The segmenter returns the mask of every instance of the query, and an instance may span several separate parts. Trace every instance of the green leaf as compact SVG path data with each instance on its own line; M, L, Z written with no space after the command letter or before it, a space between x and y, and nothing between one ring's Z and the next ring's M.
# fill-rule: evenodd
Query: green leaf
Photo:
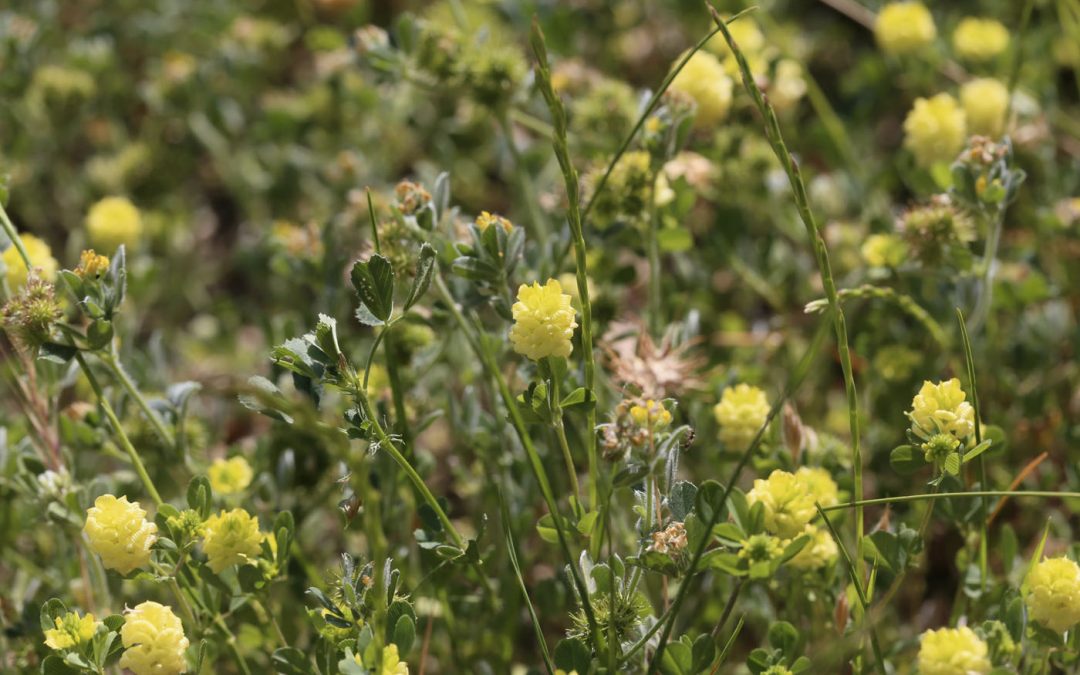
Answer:
M39 349L37 358L63 365L70 361L77 353L78 349L72 346L51 342L45 342Z
M44 675L78 675L80 670L66 664L60 656L53 654L48 656L42 661L40 672Z
M568 394L560 403L560 407L565 410L577 407L582 407L586 409L590 409L595 406L595 399L589 390L583 387L579 387Z
M404 310L407 310L424 295L430 285L433 277L436 254L435 250L430 244L425 242L421 247L416 268L416 276L404 304Z
M568 638L560 641L554 650L553 659L557 668L570 672L575 670L579 673L590 673L590 650L579 638Z
M986 451L993 445L993 441L989 439L986 439L964 454L962 462L966 464ZM986 489L984 485L982 489Z
M276 561L280 566L287 561L294 536L295 528L294 518L291 511L286 510L278 513L274 521L273 530L277 546Z
M40 624L42 631L51 630L55 628L55 619L67 613L67 608L63 601L58 598L49 598L42 606L40 612Z
M768 642L772 647L781 651L787 659L794 659L799 640L799 632L791 623L784 621L776 621L768 628Z
M693 659L691 647L681 641L669 643L662 656L660 667L660 671L665 675L692 675Z
M917 448L911 445L902 445L895 448L891 451L889 460L892 467L896 472L902 475L909 475L926 466L925 456L923 452Z
M308 657L298 649L290 647L276 649L271 659L275 672L281 675L308 675L313 672Z
M720 517L720 513L723 507L724 489L716 480L706 480L699 488L695 496L696 510L700 518L706 523L715 523Z
M668 496L668 506L672 513L672 517L676 520L683 521L694 507L697 493L697 488L693 483L686 481L678 481L672 487Z
M91 322L87 328L86 333L86 337L89 349L94 350L102 349L110 344L114 334L112 322L106 319L98 319Z
M392 266L388 259L378 254L374 254L366 261L359 261L354 264L351 273L351 280L361 302L374 317L383 322L389 321L393 308L394 274Z
M398 619L394 627L392 642L399 647L400 653L404 654L408 652L414 641L416 632L414 619L409 616L402 615Z
M212 497L212 488L210 482L206 476L199 475L192 478L188 486L186 495L189 508L199 513L200 517L204 520L210 516Z

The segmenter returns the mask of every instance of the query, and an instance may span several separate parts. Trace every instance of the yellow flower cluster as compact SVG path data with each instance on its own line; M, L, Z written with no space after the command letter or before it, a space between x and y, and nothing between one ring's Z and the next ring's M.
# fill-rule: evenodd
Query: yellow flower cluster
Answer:
M87 233L93 246L111 254L122 244L129 249L136 245L141 237L143 228L140 212L131 201L123 197L106 197L91 206L86 218Z
M747 495L748 504L762 503L764 508L764 523L767 530L785 539L794 538L803 532L806 526L816 514L814 497L805 483L792 473L777 469L772 472L767 479L755 479L753 488Z
M914 154L918 166L927 167L937 162L953 160L963 147L967 136L967 122L965 112L950 94L941 93L929 98L917 98L903 125L905 133L904 145Z
M630 415L636 424L642 427L657 429L668 426L672 420L672 415L664 406L662 402L651 399L644 401L644 405L635 405L630 408Z
M966 17L958 24L952 36L952 42L955 52L963 59L970 62L984 62L992 59L1004 51L1008 46L1010 38L1008 31L1005 26L996 20L973 17Z
M87 643L92 639L97 630L98 623L92 613L80 617L78 612L68 612L62 616L54 617L55 628L45 631L45 645L54 650L63 650Z
M31 264L39 277L47 281L52 281L55 277L59 266L47 243L32 234L21 234L20 238L25 248ZM28 277L28 271L24 260L16 247L12 244L2 253L2 259L6 269L6 278L9 286L15 291L25 285Z
M482 211L479 216L475 219L475 226L482 232L486 231L493 224L501 226L508 234L513 230L513 225L510 220L502 216L485 211Z
M838 488L830 473L825 468L803 466L796 471L795 476L806 488L813 499L823 507L835 506L838 502Z
M966 117L969 131L974 134L996 137L1002 133L1006 122L1005 117L1009 102L1009 91L1003 83L993 78L978 78L965 83L960 89L960 98Z
M531 286L523 284L518 289L517 301L511 308L514 321L509 337L515 351L535 361L547 357L568 357L572 350L571 338L576 327L575 312L571 305L571 296L562 292L562 287L556 279L549 279L543 287L536 281Z
M260 532L257 519L240 507L227 512L223 511L207 519L204 525L203 549L207 556L209 567L218 574L231 565L249 563L260 552L263 536Z
M240 493L250 485L253 476L253 472L247 460L241 456L235 456L228 459L216 458L207 471L209 481L214 492L224 495L230 495Z
M670 90L680 92L693 100L696 105L695 128L710 128L725 118L731 106L732 98L733 82L716 56L708 52L698 51L689 60L671 83Z
M120 631L121 640L125 650L119 662L119 667L131 670L136 675L177 675L186 671L184 653L189 645L180 620L169 607L150 601L146 601L127 611L124 618L125 622Z
M728 387L723 390L720 401L714 408L714 416L720 427L720 438L730 450L739 451L744 450L754 438L759 430L766 422L770 408L765 392L759 388L741 383L733 387Z
M810 541L788 563L797 569L810 570L823 568L835 561L838 554L838 549L835 541L830 533L825 529L811 525L807 525L803 533L810 536Z
M918 658L918 668L920 675L983 675L990 672L992 666L988 656L988 646L974 631L965 626L956 629L944 628L937 630L927 630L921 637Z
M893 55L908 55L921 50L932 43L937 34L933 18L928 8L920 2L896 2L886 5L878 14L874 27L875 36L879 45L884 52Z
M73 271L80 277L86 279L98 278L108 270L110 262L108 257L97 254L92 248L81 252L79 266Z
M925 381L917 395L913 398L911 411L907 413L912 423L912 432L925 441L938 434L949 434L963 444L974 431L974 409L968 401L957 377L946 381L937 383Z
M151 547L157 540L157 526L145 519L146 513L137 502L130 503L125 496L117 497L107 494L97 497L93 507L88 509L84 531L88 538L90 548L101 557L105 567L125 574L148 563L151 553Z
M1031 619L1057 632L1061 633L1080 622L1080 566L1075 562L1065 557L1043 559L1033 567L1026 580L1027 593L1025 599Z
M908 253L907 245L901 238L894 234L872 234L867 237L860 250L863 260L872 267L885 268L892 268L899 267L904 261Z

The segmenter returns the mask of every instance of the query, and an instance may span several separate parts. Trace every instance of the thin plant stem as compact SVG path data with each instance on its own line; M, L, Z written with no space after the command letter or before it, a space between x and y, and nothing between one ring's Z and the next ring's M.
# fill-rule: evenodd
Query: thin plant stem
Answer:
M941 492L907 495L861 500L857 502L850 502L822 507L822 511L829 512L852 508L948 498L970 498L993 497L1018 498L1026 497L1071 500L1080 500L1080 492L1050 491L998 490L980 490L960 492Z
M74 356L84 373L115 433L122 447L129 457L136 472L150 496L158 507L164 503L149 475L137 451L133 446L95 376L89 367L82 353L77 351Z
M659 337L661 329L661 268L659 244L658 219L655 190L656 180L656 175L652 175L651 180L648 223L648 265L649 271L648 294L648 324L650 333L655 337Z
M977 390L974 365L970 340L965 323L962 311L956 307L956 313L960 329L967 371L968 385L970 390L975 422L974 427L975 442L977 447L982 441L980 405ZM981 587L985 592L988 572L988 536L989 522L987 502L986 498L980 498L980 512L981 528L978 551ZM979 485L982 490L987 488L987 474L985 462L985 451L976 457L979 477Z
M766 137L788 176L797 210L811 242L828 303L831 308L839 355L845 384L851 440L851 457L853 472L853 501L857 502L863 498L863 471L860 438L857 395L845 319L832 273L827 247L822 233L814 217L798 164L787 149L775 112L762 93L755 80L745 57L734 40L724 20L711 4L706 4L714 21L737 60L744 85L764 119ZM856 508L855 525L857 553L857 570L862 577L862 540L864 532L864 516L861 508Z
M553 425L564 460L573 497L576 503L580 499L580 488L576 469L566 434L562 408L560 404L561 396L560 382L557 373L554 368L550 368L549 389L548 394L549 402L553 415Z
M115 346L99 353L99 357L116 379L134 400L161 440L170 448L175 447L176 443L174 436L166 427L161 417L150 405L135 383L121 365L115 352Z
M23 261L28 271L34 267L25 246L2 204L0 204L0 226L19 254Z
M537 82L552 115L552 124L555 131L553 147L562 172L567 193L568 209L567 215L575 257L576 279L582 311L582 346L584 366L584 386L591 396L596 397L595 358L593 340L592 308L588 285L587 252L583 231L583 217L580 204L578 174L570 158L567 137L567 121L564 108L552 85L544 37L538 22L534 18L531 35L532 48L537 59ZM598 490L599 468L596 427L596 406L591 406L586 413L587 419L586 439L589 479L589 508L595 510L598 505Z
M818 503L814 505L830 533L836 543L846 567L860 603L864 620L864 627L869 632L871 644L875 659L875 667L883 675L888 672L886 665L870 612L870 606L863 583L845 546L836 530Z

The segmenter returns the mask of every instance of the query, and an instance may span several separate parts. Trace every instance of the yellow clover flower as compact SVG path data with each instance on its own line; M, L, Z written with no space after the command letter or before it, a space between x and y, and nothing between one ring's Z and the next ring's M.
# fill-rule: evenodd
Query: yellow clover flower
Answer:
M978 78L965 83L960 89L960 99L966 115L970 133L994 137L999 136L1005 128L1005 117L1009 102L1009 93L1007 87L995 78Z
M766 529L782 538L789 539L799 535L816 514L815 500L806 483L791 473L777 469L772 472L767 479L755 479L753 488L747 495L748 502L751 506L760 502L764 508L764 522Z
M236 494L241 492L249 486L252 480L253 472L247 460L241 456L235 456L228 459L216 458L207 471L209 480L212 488L215 493L226 495Z
M108 257L97 254L92 248L81 252L79 266L73 271L80 277L86 279L92 279L100 277L108 270L110 263Z
M919 166L928 167L936 162L953 160L963 147L967 137L967 122L965 112L951 95L942 93L929 99L917 98L903 125L905 133L904 145L913 153Z
M823 468L802 466L798 469L795 475L806 487L813 499L824 507L832 506L838 504L838 488L830 473Z
M94 246L110 254L123 244L129 250L138 243L143 231L142 219L139 211L131 201L123 197L106 197L91 206L86 218L86 226L89 239Z
M260 551L263 537L259 530L257 519L241 508L235 508L228 512L223 511L208 518L204 525L203 549L208 558L208 564L215 573L219 573L231 565L249 563Z
M92 613L80 617L78 613L73 611L54 618L55 628L44 631L45 643L50 649L60 651L90 642L96 632L98 623Z
M121 575L148 564L151 553L151 547L157 540L157 526L145 519L146 513L137 502L128 502L126 496L116 497L110 494L98 496L92 508L88 509L84 532L88 538L90 548L100 556L105 567L116 570Z
M957 377L943 382L935 383L925 380L919 392L913 399L911 411L907 413L912 423L912 432L925 441L938 434L949 434L962 443L974 432L974 409L968 401Z
M54 281L59 266L54 257L48 244L34 235L22 234L20 238L25 248L31 264L39 277L47 281ZM15 245L11 245L2 253L2 259L6 269L6 279L12 290L16 290L25 285L28 277L28 272L25 262Z
M1025 599L1031 619L1059 633L1063 632L1080 622L1080 566L1075 562L1065 557L1045 559L1035 565L1030 572L1026 581L1027 593Z
M669 86L671 90L681 92L695 101L697 110L693 125L698 128L710 128L725 118L731 106L732 98L733 82L716 56L708 52L698 51L687 62Z
M957 629L944 628L937 630L928 630L922 634L920 648L918 655L918 667L920 675L983 675L990 672L992 666L988 656L988 646L974 631L965 626Z
M171 608L152 601L146 601L127 611L124 618L125 622L120 631L121 640L125 650L119 662L119 667L131 670L136 675L177 675L186 671L184 653L189 645L180 620L173 612Z
M746 448L766 421L769 411L769 405L765 392L759 388L742 383L732 387L728 387L723 390L720 401L714 408L714 415L720 427L720 439L732 450L742 450Z
M508 234L512 231L514 226L510 220L500 215L491 213L487 211L482 211L480 215L475 219L475 226L482 232L486 231L488 227L494 224L498 225L504 229Z
M831 564L837 559L838 549L834 539L827 530L808 524L802 533L810 536L810 541L788 562L797 569L812 570L824 568Z
M630 408L630 415L636 424L642 427L657 429L668 426L672 420L672 415L664 406L662 402L651 399L644 401L644 405L635 405Z
M547 357L568 357L572 350L571 338L576 327L575 312L571 305L571 296L562 292L561 284L556 279L549 279L543 287L536 281L531 286L523 284L518 289L517 301L511 308L514 321L509 337L515 351L534 361Z
M952 44L957 54L963 59L970 62L984 62L992 59L1004 51L1008 46L1010 38L1007 28L1001 23L993 19L966 17L957 25L952 37Z
M874 30L877 41L883 51L892 55L905 55L917 52L931 44L936 36L936 29L932 15L926 6L918 2L895 2L886 5L879 13L875 22Z

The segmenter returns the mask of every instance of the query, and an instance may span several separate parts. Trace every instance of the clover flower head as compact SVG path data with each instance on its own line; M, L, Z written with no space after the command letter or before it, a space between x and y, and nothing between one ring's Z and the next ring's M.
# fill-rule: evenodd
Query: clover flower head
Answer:
M825 568L837 560L838 550L835 540L827 530L808 524L805 528L803 534L809 535L810 541L788 562L795 568L806 570L813 570Z
M230 511L223 511L208 518L203 527L204 536L203 549L207 556L210 568L216 573L220 573L226 568L232 565L252 563L260 551L263 536L260 532L257 519L241 508L235 508Z
M253 477L253 470L245 458L241 456L235 456L228 459L216 458L207 471L211 486L214 492L225 495L230 495L240 493L250 485Z
M960 97L967 119L970 133L996 137L1001 134L1005 126L1005 117L1009 102L1009 93L1007 87L999 80L992 78L976 78L961 86Z
M652 533L652 541L648 547L648 550L666 554L669 553L678 553L684 550L688 543L687 535L685 527L682 522L675 522L663 530Z
M992 666L988 656L988 648L985 642L971 629L965 626L956 629L946 628L925 631L921 636L918 657L918 667L920 675L984 675L990 672Z
M402 213L406 215L411 215L416 213L429 204L432 198L430 194L422 185L409 181L401 181L395 187L395 201L397 206Z
M965 442L974 431L974 409L968 401L957 377L946 381L935 383L925 381L917 395L913 398L911 411L907 413L912 425L912 433L927 442L936 434L949 434L961 442Z
M1026 580L1027 593L1025 599L1031 619L1057 632L1061 633L1080 622L1080 566L1075 562L1065 557L1043 559L1033 567Z
M378 675L409 675L409 669L407 663L401 660L398 648L396 644L390 643L384 647L383 651L381 667L378 671Z
M750 563L768 562L782 555L784 548L783 542L777 537L769 534L760 533L752 535L741 542L741 546L737 554L739 558L747 559Z
M718 58L709 52L697 51L687 62L671 83L670 89L686 95L695 102L697 110L693 125L704 130L725 119L731 107L733 90L733 82Z
M121 574L125 574L148 563L151 555L151 546L157 541L157 526L145 519L146 513L137 502L129 502L125 496L117 497L107 494L97 497L93 507L88 509L84 531L88 538L90 548L101 557L105 567L115 570Z
M941 93L929 98L917 98L905 119L903 126L905 133L904 145L912 152L918 165L925 168L937 162L951 162L963 148L967 137L967 123L965 111L952 96L946 93Z
M119 663L120 667L131 670L135 675L177 675L186 671L184 654L189 645L189 640L185 637L182 624L171 608L152 601L146 601L126 611L120 633L122 643L125 649Z
M86 227L89 238L94 247L110 253L114 252L121 244L130 249L137 245L142 235L143 229L142 217L137 207L128 198L112 196L102 199L91 206L86 217Z
M648 428L657 429L663 428L669 425L672 420L672 413L666 409L662 402L651 399L648 399L641 404L636 404L631 407L629 413L631 417L637 425Z
M72 648L90 642L97 630L98 623L92 613L81 616L75 611L55 617L54 622L55 628L45 631L45 644L51 649L59 651Z
M63 317L63 310L56 297L54 285L32 274L21 289L0 309L0 324L30 346L37 346L47 341L51 334L54 324Z
M763 504L765 528L783 539L789 539L799 535L816 514L814 495L810 491L806 483L791 473L777 469L772 472L767 479L755 479L753 488L747 495L748 504L753 505L759 502Z
M766 422L770 408L765 392L761 389L741 382L733 387L724 388L720 402L714 406L714 416L720 427L720 439L732 450L744 450Z
M26 251L32 267L38 277L47 281L53 281L59 268L58 262L52 255L51 249L47 243L34 235L26 234L21 234L20 238ZM6 271L7 281L12 290L17 290L26 284L29 274L26 264L15 245L11 245L2 253L2 258Z
M823 507L832 506L838 504L838 488L830 473L825 468L804 466L796 471L795 475L806 487L813 499Z
M932 15L927 7L920 2L906 1L887 4L878 14L874 27L875 36L879 45L884 52L893 55L906 55L919 52L932 43L936 36L936 27Z
M953 33L952 38L953 47L961 59L971 62L983 62L991 60L1007 48L1010 40L1009 32L1003 24L993 19L970 17L966 17L960 21Z
M518 290L517 301L511 308L514 321L509 337L515 351L534 361L547 357L568 357L572 351L572 336L577 325L569 294L563 293L560 283L554 279L549 279L542 287L537 281L530 285L522 284Z

